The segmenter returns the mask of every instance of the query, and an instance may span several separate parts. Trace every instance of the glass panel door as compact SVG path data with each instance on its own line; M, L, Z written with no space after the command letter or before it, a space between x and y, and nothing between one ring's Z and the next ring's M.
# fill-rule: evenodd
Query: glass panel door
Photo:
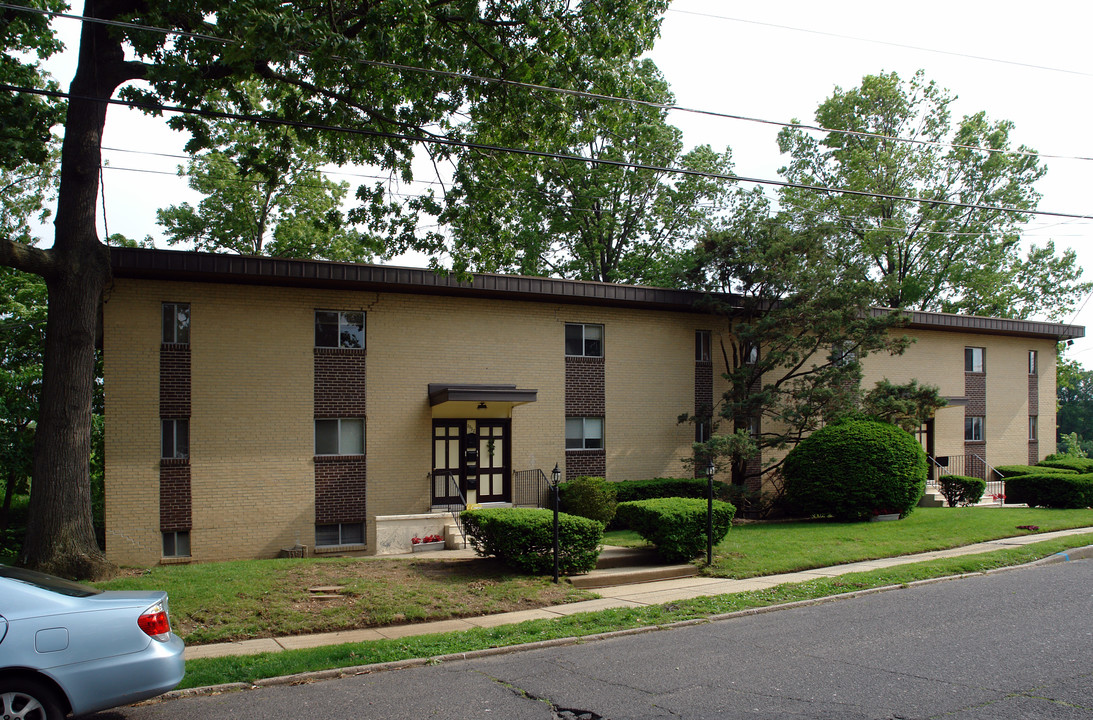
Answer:
M437 421L433 424L433 474L432 505L447 505L461 502L459 491L462 472L460 447L463 435L464 421Z
M478 497L480 502L509 502L511 497L510 486L510 420L478 420L479 463L478 478Z

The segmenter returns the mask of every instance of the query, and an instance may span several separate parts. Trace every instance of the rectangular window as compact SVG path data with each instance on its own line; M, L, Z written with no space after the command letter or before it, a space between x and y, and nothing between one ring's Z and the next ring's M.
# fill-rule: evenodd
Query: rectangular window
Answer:
M164 302L162 306L162 343L167 344L190 344L190 305L186 303L170 303Z
M604 356L603 340L604 330L603 325L565 324L565 355L570 356L599 357Z
M711 335L710 331L699 330L695 332L695 362L709 362L711 359Z
M1038 438L1038 416L1029 416L1029 441L1036 441Z
M365 313L358 311L336 311L316 310L315 315L315 347L324 347L360 349L365 349Z
M566 418L566 449L600 449L604 448L603 437L603 418Z
M189 444L188 419L184 418L161 420L161 458L168 459L186 459L189 455Z
M707 421L697 421L695 429L695 442L702 443L708 442L711 434L710 431L711 424Z
M177 557L191 557L190 542L190 535L189 531L162 532L162 557L168 558Z
M1029 369L1028 371L1030 375L1034 375L1038 374L1037 351L1031 350L1028 355L1029 361Z
M840 343L832 347L830 358L831 363L838 367L843 367L856 362L856 353L850 343Z
M365 424L363 419L315 419L315 455L365 455Z
M364 523L339 523L335 524L315 525L316 542L316 547L347 545L364 545Z
M749 365L753 365L757 363L759 359L759 350L757 346L745 346L743 350L745 357L745 363Z
M984 418L980 416L969 416L965 418L965 442L980 442L984 440Z
M980 347L965 347L965 371L968 372L980 373L985 372L985 349Z

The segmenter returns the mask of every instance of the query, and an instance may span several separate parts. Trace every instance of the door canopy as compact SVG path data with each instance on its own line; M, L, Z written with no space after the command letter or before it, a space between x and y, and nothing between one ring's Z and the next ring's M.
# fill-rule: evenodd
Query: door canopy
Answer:
M516 385L500 384L465 384L429 383L428 388L429 401L432 408L434 417L455 417L470 418L509 417L513 407L535 402L537 398L537 389L519 389Z

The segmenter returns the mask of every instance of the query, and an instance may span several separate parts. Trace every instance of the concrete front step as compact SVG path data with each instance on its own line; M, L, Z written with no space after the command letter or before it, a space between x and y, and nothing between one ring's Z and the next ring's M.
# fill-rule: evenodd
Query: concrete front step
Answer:
M698 575L698 567L690 564L678 564L666 565L652 548L631 548L608 546L600 552L596 569L586 575L572 576L567 578L574 587L583 588L597 588L690 577Z

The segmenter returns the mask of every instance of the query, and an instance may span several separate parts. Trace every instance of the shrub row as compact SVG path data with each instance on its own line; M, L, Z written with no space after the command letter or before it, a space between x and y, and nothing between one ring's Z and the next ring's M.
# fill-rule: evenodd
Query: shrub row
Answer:
M1059 468L1042 466L1020 465L1002 465L994 469L1005 478L1031 474L1077 474L1076 470L1068 468Z
M1025 504L1034 507L1077 509L1093 506L1093 474L1068 474L1053 472L1042 472L1010 477L1005 480L1006 503Z
M559 502L561 511L600 522L608 526L615 516L617 501L616 483L610 483L601 477L581 476L559 485Z
M656 478L647 480L616 481L617 501L627 502L670 497L706 499L708 494L708 480L704 478ZM725 499L731 491L728 485L719 481L714 481L714 499Z
M954 475L945 475L938 478L939 491L946 500L949 507L976 505L981 500L986 488L986 483L983 479L966 476Z
M489 508L463 511L460 516L472 546L479 556L498 558L516 569L532 574L550 574L553 569L553 511L544 509L518 508ZM600 552L604 525L597 521L562 513L559 516L559 570L564 574L584 573L594 569Z
M1093 458L1083 458L1063 456L1064 457L1056 457L1048 456L1050 457L1036 464L1040 467L1047 467L1074 471L1080 474L1088 474L1093 473Z
M701 554L707 546L707 502L701 499L672 497L623 502L618 504L617 517L629 527L655 546L659 555L669 562L686 562ZM719 543L728 532L735 512L735 506L721 501L713 501L713 543Z

